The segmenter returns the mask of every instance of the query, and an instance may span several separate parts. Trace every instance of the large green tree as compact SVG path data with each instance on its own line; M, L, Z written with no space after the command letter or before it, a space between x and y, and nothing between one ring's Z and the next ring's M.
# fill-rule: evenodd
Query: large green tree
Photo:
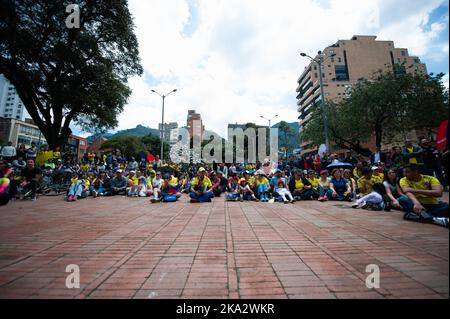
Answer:
M105 142L101 145L101 149L118 149L128 158L132 157L139 158L140 152L150 153L154 155L160 155L160 138L156 136L152 135L142 137L132 136L124 136L114 137ZM169 158L169 145L166 143L164 143L164 158L167 159Z
M448 93L442 83L443 74L433 75L424 75L419 73L401 74L397 72L388 71L377 73L372 80L361 80L351 90L348 97L337 104L328 101L327 112L330 140L343 148L352 149L359 153L367 156L368 150L362 147L361 143L366 141L375 134L376 147L381 147L382 143L388 141L394 136L400 133L405 133L415 129L426 129L430 131L436 129L440 122L448 117L449 106ZM316 108L313 112L311 119L306 126L301 137L303 141L310 141L315 145L319 145L324 142L323 125L323 112L322 108Z
M138 44L133 29L133 23L126 0L74 0L70 1L56 0L2 0L0 4L0 70L15 87L28 112L43 134L51 148L64 145L71 132L70 123L75 123L86 130L93 131L115 127L117 123L117 115L121 112L131 92L127 84L128 77L142 74L138 51ZM69 28L65 21L72 12L66 13L67 4L77 4L79 8L79 28ZM76 18L69 17L70 22L75 22Z

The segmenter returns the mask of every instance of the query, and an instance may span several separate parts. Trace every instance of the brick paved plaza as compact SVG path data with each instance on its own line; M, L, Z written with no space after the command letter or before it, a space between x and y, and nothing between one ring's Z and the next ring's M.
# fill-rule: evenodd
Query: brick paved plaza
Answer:
M185 195L178 203L164 204L150 204L148 199L119 197L87 199L72 203L65 202L61 197L40 197L37 202L19 201L0 207L0 298L281 298L449 298L449 230L442 227L403 221L401 212L375 212L345 208L339 203L302 202L291 205L246 202L242 203L225 203L222 197L205 204L188 204ZM68 264L79 264L81 276L81 289L67 289L65 285ZM380 289L370 290L365 285L368 264L377 264L381 270Z

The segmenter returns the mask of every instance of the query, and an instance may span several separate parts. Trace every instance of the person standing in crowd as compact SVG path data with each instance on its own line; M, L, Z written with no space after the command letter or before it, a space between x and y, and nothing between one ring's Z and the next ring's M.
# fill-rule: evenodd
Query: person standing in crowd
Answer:
M421 143L423 164L422 173L425 175L436 176L440 182L443 186L447 186L445 180L443 176L443 172L439 157L439 153L435 147L431 146L427 139L422 139Z
M391 168L395 169L399 174L400 172L400 168L403 167L403 158L402 151L401 147L397 146L393 147L393 153L391 159Z
M10 163L14 160L17 154L16 149L12 144L12 143L13 142L9 141L6 146L3 147L1 151L1 155L3 159Z
M26 159L27 150L25 144L19 144L21 145L17 148L16 155L17 158L22 157L22 159Z
M371 156L371 165L377 165L381 162L386 162L386 154L382 152L381 151L381 147L379 146L376 147L376 152L374 152Z
M404 175L405 177L400 180L400 185L405 195L401 196L398 200L400 204L405 212L404 219L409 220L422 221L430 221L443 226L448 227L449 223L449 205L439 200L443 193L443 188L438 179L432 176L424 175L421 174L418 165L414 164L411 164L404 167Z
M31 143L31 147L27 149L26 158L27 160L31 160L36 161L37 154L38 150L37 149L36 144L37 143L33 142Z
M420 146L414 146L411 139L407 138L405 141L405 146L402 153L403 159L405 165L410 164L414 164L419 166L420 168L423 164L422 159L422 150Z

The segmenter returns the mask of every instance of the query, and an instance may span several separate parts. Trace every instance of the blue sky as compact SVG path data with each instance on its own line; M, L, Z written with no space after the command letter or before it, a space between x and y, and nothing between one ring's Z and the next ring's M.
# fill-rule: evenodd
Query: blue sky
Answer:
M441 0L281 0L276 2L267 0L129 0L129 7L134 18L144 72L142 77L129 79L133 93L124 111L119 117L119 129L126 129L140 124L156 128L161 118L161 98L150 92L151 88L165 93L176 87L179 91L166 99L166 122L176 121L181 125L185 124L188 109L194 109L202 115L206 128L224 134L228 123L249 122L264 123L260 115L270 117L279 113L279 119L293 122L297 120L295 92L297 78L303 70L308 61L299 57L298 52L315 52L341 39L349 39L356 34L374 34L381 40L393 40L396 46L408 48L411 55L418 55L427 66L430 73L449 72L448 57L448 2ZM448 88L448 74L446 80Z

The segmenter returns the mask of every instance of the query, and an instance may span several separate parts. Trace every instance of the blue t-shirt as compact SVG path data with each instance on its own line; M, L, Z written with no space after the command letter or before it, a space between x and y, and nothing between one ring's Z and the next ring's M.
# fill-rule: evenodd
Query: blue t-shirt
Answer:
M342 178L339 181L334 178L332 178L330 182L331 183L334 185L334 188L337 194L342 195L347 191L347 185L348 183L346 179Z

